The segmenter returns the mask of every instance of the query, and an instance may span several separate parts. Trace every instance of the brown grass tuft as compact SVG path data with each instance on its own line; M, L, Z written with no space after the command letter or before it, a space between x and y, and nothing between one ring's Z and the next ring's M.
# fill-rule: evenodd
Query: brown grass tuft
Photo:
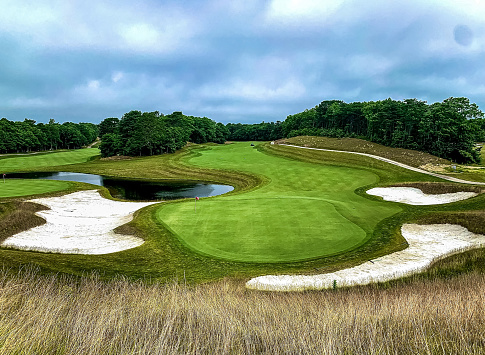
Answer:
M460 225L466 228L470 231L474 233L481 234L485 234L485 211L481 210L481 211L452 212L443 212L433 213L420 218L417 223L424 224L455 224Z
M322 292L292 293L264 293L245 290L241 284L228 281L188 288L177 285L145 285L139 282L131 283L124 279L103 283L94 275L79 280L58 276L40 276L28 270L11 277L6 271L0 273L0 353L57 354L312 354L352 354L483 353L485 349L483 330L485 319L485 275L474 273L447 280L418 281L390 288L363 287Z
M3 242L7 238L13 235L29 229L47 223L44 219L36 215L35 212L36 212L48 209L47 207L30 202L13 201L0 204L0 242Z

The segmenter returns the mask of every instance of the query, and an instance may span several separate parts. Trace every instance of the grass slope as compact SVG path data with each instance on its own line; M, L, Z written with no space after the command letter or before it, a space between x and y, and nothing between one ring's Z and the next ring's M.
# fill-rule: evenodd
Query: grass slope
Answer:
M56 151L52 152L27 155L14 155L16 154L1 156L0 159L0 173L6 173L10 172L39 170L39 168L44 168L56 166L61 166L86 162L99 154L99 149L95 148L91 148L87 149L81 149L69 151Z
M373 184L378 181L378 176L368 171L347 167L318 165L305 162L298 162L265 154L245 142L214 147L189 160L191 164L205 168L238 169L244 172L264 175L270 182L258 189L244 194L199 200L196 212L193 201L168 204L160 208L158 216L185 244L202 253L230 260L249 262L285 262L315 258L339 253L362 244L380 221L400 211L397 206L367 199L355 194L354 190L362 186Z
M28 196L40 194L50 193L60 191L68 189L72 184L72 183L65 181L41 180L17 179L6 179L5 183L0 179L0 198L13 197Z
M318 148L357 152L375 155L400 162L411 166L418 167L427 164L452 164L449 160L443 159L424 152L400 148L393 148L365 140L353 138L335 138L308 136L299 136L281 140L280 142L294 145Z

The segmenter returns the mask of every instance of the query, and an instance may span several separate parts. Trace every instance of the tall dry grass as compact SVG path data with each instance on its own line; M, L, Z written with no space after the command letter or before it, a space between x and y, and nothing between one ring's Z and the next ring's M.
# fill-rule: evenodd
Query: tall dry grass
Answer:
M94 276L77 280L62 276L45 277L28 270L13 277L4 271L0 273L0 354L273 354L459 354L472 354L485 353L485 275L472 273L449 280L415 281L410 284L384 289L365 287L342 290L305 293L265 293L246 291L241 283L227 281L190 288L178 285L148 285L121 280L105 283Z

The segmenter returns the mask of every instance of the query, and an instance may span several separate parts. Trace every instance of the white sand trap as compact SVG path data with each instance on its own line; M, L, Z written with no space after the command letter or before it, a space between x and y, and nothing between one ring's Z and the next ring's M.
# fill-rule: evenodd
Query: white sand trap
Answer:
M367 191L367 194L382 197L384 200L403 203L413 205L427 205L444 204L467 199L479 195L474 192L462 192L439 194L424 194L419 188L405 187L387 187L385 188L373 188Z
M254 278L246 283L246 287L250 289L273 291L299 291L311 289L319 290L333 287L333 281L336 280L337 287L370 284L368 283L383 282L421 272L428 268L431 263L444 257L471 249L485 247L485 236L472 233L462 226L449 224L427 225L405 224L401 228L402 234L409 243L409 247L402 251L396 252L362 264L352 268L342 270L332 273L309 276L301 275L284 275L278 276L270 275Z
M113 233L113 229L132 220L134 211L157 202L146 203L138 202L125 202L115 201L103 198L96 190L88 190L57 197L33 199L29 201L47 206L51 209L35 213L46 220L45 224L17 234L6 239L0 246L24 250L71 254L104 254L116 252L136 247L144 243L143 239L132 236Z

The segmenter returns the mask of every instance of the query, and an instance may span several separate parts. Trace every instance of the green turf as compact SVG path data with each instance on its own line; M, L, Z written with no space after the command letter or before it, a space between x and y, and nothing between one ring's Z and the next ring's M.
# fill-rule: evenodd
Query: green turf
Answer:
M286 262L310 259L336 254L356 247L366 241L380 221L402 210L395 205L371 200L355 194L354 190L359 187L376 183L379 177L369 171L349 167L328 165L324 166L301 161L295 161L265 154L245 143L238 143L230 145L216 146L189 160L190 164L204 168L233 169L266 176L270 182L259 189L243 194L199 200L195 211L194 200L160 206L158 218L188 246L201 253L233 261L250 262Z
M238 152L237 145L191 145L175 153L149 157L138 157L121 161L93 159L86 162L61 166L63 171L93 173L110 176L150 179L187 179L235 185L235 190L224 196L200 199L196 210L202 214L204 205L225 207L226 199L229 204L243 204L247 209L257 205L260 211L270 205L269 200L279 199L291 215L272 213L272 217L279 220L271 225L286 232L286 228L291 222L294 229L301 216L293 217L294 207L298 202L297 213L312 214L315 225L327 223L333 215L324 206L329 206L367 233L365 243L344 252L301 261L272 263L238 262L223 256L216 258L190 247L160 221L160 205L149 206L136 213L133 221L118 230L123 233L135 233L146 240L142 246L121 252L103 255L74 255L20 251L0 248L0 263L15 270L33 264L46 274L61 273L84 275L94 272L107 279L122 275L129 278L158 282L178 282L197 283L229 277L246 278L266 274L323 273L354 266L366 261L405 248L406 244L399 231L403 223L415 222L430 214L445 222L454 223L449 215L467 215L484 210L485 195L468 200L451 204L432 206L410 206L388 202L380 202L379 198L365 195L368 186L351 191L369 177L372 186L385 186L404 182L441 181L437 178L414 172L370 158L348 154L324 152L261 143L257 145L258 154L246 142L240 147L250 149ZM11 215L11 198L0 198L0 224ZM83 183L72 183L69 189L49 194L56 195L93 187ZM26 171L60 171L56 166L27 167ZM185 207L185 202L165 203L192 211L194 200L189 200ZM246 220L238 221L237 229L241 231L252 227ZM400 212L385 219L382 211L389 212L388 205ZM306 173L298 177L286 171L304 168ZM266 155L272 163L274 170L267 174ZM485 233L482 221L477 219L478 233ZM334 171L349 172L349 177L334 175ZM236 160L231 162L229 154L234 148ZM288 235L274 232L274 238L284 238ZM368 206L362 213L351 207ZM225 209L223 217L235 214L229 209ZM300 189L297 194L289 188L297 185ZM324 192L319 184L331 186ZM109 196L106 189L100 188L104 195ZM322 219L322 208L328 218ZM229 224L220 227L236 229ZM278 239L278 246L287 247ZM281 185L275 190L275 181ZM254 204L258 193L260 201ZM259 159L247 159L253 155ZM234 237L227 233L226 238Z
M10 179L6 178L4 183L2 179L0 182L0 198L12 197L29 196L34 195L54 192L68 189L73 183L65 181L43 180L15 179Z
M43 153L28 155L6 155L0 157L0 173L23 171L39 170L39 168L75 164L86 162L99 154L99 149L95 148L91 148L87 149L78 149L78 150Z

